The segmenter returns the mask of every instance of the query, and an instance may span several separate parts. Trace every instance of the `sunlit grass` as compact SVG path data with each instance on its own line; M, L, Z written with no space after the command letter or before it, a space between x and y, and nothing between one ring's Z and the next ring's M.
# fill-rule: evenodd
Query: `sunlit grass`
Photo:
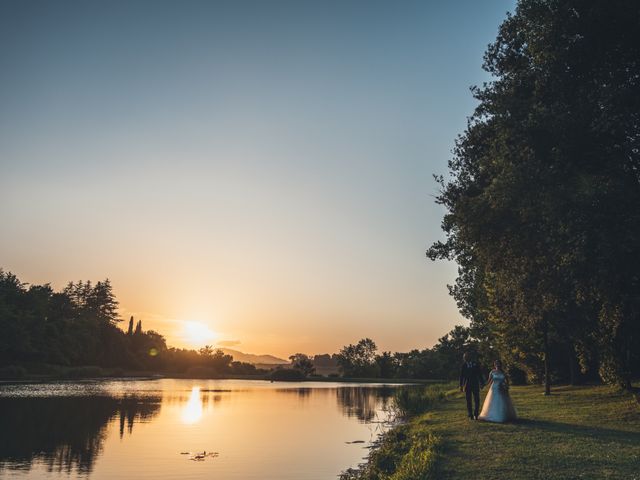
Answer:
M420 428L419 423L412 422L397 427L385 434L376 448L372 451L368 461L357 469L350 469L342 473L339 480L426 480L432 478L437 461L438 455L439 439L427 430Z
M418 388L414 386L399 389L394 396L393 408L399 418L413 417L411 421L402 424L384 434L366 462L357 469L349 469L340 476L341 480L425 480L433 478L437 464L440 439L423 425L424 415L415 417L420 413L433 409L448 396L454 393L453 384L440 383Z
M389 478L389 480L426 480L433 477L437 461L438 449L440 442L438 438L430 433L425 435L416 435L413 437L409 451L402 457L397 469Z

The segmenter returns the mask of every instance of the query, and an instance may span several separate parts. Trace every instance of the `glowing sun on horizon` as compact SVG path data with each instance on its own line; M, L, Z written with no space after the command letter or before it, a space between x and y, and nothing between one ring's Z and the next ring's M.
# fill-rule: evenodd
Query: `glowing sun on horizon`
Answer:
M194 347L201 347L205 345L214 343L218 336L218 334L210 329L205 323L197 321L184 321L183 324L182 337L187 343Z

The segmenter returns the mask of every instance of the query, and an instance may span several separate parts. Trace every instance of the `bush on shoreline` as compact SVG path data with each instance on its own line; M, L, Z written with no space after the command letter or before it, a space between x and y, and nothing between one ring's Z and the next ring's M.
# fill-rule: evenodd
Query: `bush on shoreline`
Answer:
M402 417L408 417L423 413L432 408L434 404L445 399L447 395L455 392L453 383L445 384L434 384L422 389L411 388L401 388L395 393L394 400L394 405L398 414Z
M383 435L376 448L371 451L367 462L354 469L349 469L340 474L339 480L377 480L381 479L396 480L426 480L434 477L435 466L440 442L438 438L430 433L424 431L411 424L406 424L394 428Z
M61 376L64 378L74 379L91 378L101 377L105 376L105 371L101 368L97 366L82 366L78 367L71 367L64 370Z
M355 469L348 469L340 475L339 480L425 480L434 478L435 467L440 440L428 430L424 428L424 424L418 419L413 419L407 423L395 427L384 434L372 450L366 462ZM435 384L422 388L410 387L402 388L396 392L394 399L394 407L398 416L406 418L415 416L426 412L455 392L454 385L450 383Z
M189 367L185 373L186 376L190 378L204 379L211 378L215 378L218 376L218 372L212 368L201 366L192 366L194 367Z
M302 381L306 379L303 373L298 370L294 369L276 369L270 374L270 379L276 381Z
M27 376L27 372L24 367L12 365L7 365L9 366L0 367L0 379L22 379Z

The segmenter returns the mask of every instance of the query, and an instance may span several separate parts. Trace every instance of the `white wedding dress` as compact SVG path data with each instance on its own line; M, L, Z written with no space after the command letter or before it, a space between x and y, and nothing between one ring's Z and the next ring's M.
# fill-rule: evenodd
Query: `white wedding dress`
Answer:
M510 397L506 383L506 377L504 372L493 370L490 374L491 386L484 401L482 410L479 416L479 420L501 423L517 419L516 411Z

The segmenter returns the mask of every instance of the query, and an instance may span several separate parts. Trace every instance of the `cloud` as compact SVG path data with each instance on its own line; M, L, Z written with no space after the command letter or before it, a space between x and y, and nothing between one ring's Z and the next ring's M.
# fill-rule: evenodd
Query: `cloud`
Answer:
M241 343L239 340L225 340L217 342L217 345L222 346L230 347L235 346Z

